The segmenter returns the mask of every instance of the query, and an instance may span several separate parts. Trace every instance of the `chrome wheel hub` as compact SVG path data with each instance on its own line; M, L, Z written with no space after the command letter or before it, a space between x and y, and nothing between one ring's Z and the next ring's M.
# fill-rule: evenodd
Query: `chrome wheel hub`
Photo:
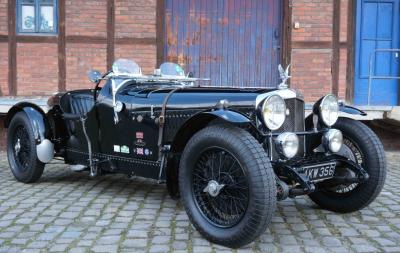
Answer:
M18 155L21 149L20 139L17 139L17 140L14 147L15 153Z
M218 196L220 192L225 185L224 184L220 184L216 181L214 180L210 180L205 188L204 188L203 192L205 192L209 194L210 196L214 197Z

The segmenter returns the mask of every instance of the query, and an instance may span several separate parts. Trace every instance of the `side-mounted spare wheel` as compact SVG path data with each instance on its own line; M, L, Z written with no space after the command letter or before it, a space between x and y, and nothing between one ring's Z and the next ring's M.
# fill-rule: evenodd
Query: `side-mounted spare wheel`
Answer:
M37 157L36 145L34 133L30 122L25 112L22 111L15 114L10 123L8 128L7 139L7 154L10 167L13 174L18 181L26 183L31 183L37 181L42 175L44 167L44 163L40 162Z
M180 161L179 176L180 195L189 218L199 232L210 241L233 248L241 247L253 241L264 232L270 222L276 206L276 183L271 164L265 151L255 138L245 130L228 125L221 124L210 126L196 133L189 141L185 148Z
M384 150L382 144L377 136L371 129L361 122L346 118L340 118L333 127L342 131L343 137L343 146L338 153L352 160L360 165L366 170L369 175L369 180L359 184L355 183L342 185L328 189L322 189L309 195L312 200L317 204L326 209L337 212L351 212L359 210L367 206L376 198L383 188L386 176L386 160Z

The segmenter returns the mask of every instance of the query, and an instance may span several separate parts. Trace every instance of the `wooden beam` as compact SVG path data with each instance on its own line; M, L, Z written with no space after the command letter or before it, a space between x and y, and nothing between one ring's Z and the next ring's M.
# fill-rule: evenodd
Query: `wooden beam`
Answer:
M0 43L3 42L7 42L8 44L8 35L0 35Z
M346 102L352 103L354 99L354 89L355 53L355 47L356 25L356 4L357 4L355 0L349 0L348 2L347 33L347 57L346 80Z
M291 63L291 57L292 45L291 41L292 33L292 10L291 1L289 0L284 0L283 3L283 7L282 18L283 16L282 29L283 33L282 40L282 50L281 63L285 66L286 66Z
M9 53L8 58L8 66L9 70L8 79L8 83L9 95L14 96L17 94L17 59L16 36L16 0L8 0L8 49Z
M338 96L339 90L339 76L340 68L339 70L340 60L340 27L341 5L341 1L339 0L334 0L333 3L333 17L332 40L332 60L331 64L332 74L332 93L337 96Z
M66 37L66 42L69 43L76 43L93 44L107 44L108 41L107 37L90 36L80 35L69 35L67 36Z
M59 8L58 37L58 80L59 78L58 86L58 90L61 91L65 91L66 89L66 46L65 33L66 35L65 26L65 0L59 0L59 5L58 3Z
M165 54L164 50L165 40L165 0L157 0L157 6L156 13L157 17L156 24L156 32L157 58L157 66L160 66L161 63L164 62Z
M131 44L138 45L149 45L149 44L158 46L158 38L115 38L115 44L128 45L133 45Z
M114 0L108 0L107 3L107 69L111 69L113 61L114 61L115 53L115 7Z
M17 35L16 38L16 42L19 43L57 43L58 41L58 40L57 36L44 36L26 35Z
M291 48L294 49L331 49L332 47L332 42L330 41L293 41L291 44Z

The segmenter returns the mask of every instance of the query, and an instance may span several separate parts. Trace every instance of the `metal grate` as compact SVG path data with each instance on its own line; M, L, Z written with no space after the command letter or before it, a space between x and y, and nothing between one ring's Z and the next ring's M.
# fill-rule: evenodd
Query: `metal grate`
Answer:
M295 132L304 131L304 103L302 100L298 99L287 99L286 101L285 99L287 109L289 110L289 115L287 115L285 122L281 128L275 131L276 132Z
M304 109L305 105L303 101L294 97L293 99L289 99L285 100L287 109L289 110L289 115L287 115L285 122L280 129L274 131L274 133L293 132L303 132L305 129L305 113ZM305 149L304 150L305 137L299 136L299 150L296 157L300 157L304 155ZM275 149L275 144L272 148L273 154L273 160L276 160L279 156Z

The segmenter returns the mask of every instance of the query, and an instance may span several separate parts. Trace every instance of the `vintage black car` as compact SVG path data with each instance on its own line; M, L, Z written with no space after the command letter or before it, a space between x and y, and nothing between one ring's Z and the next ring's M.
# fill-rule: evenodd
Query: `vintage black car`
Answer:
M248 244L264 232L274 214L277 201L306 194L321 207L337 212L352 212L363 208L372 202L381 191L386 177L386 162L383 147L377 136L364 124L345 116L351 114L365 114L355 108L339 103L335 96L328 94L316 102L309 116L305 117L305 103L300 93L286 87L287 71L280 69L282 82L277 89L212 87L199 85L199 80L188 75L176 64L165 63L151 75L143 75L139 66L132 61L121 59L115 62L111 71L103 75L96 71L89 72L89 77L95 84L94 89L78 90L56 94L48 100L49 110L45 112L37 105L25 102L15 105L8 113L5 123L8 130L8 159L11 170L17 180L26 183L36 182L42 175L45 164L55 158L62 159L75 170L87 170L93 177L108 173L124 173L128 175L150 178L166 184L172 198L180 197L190 219L199 232L210 241L234 248Z

